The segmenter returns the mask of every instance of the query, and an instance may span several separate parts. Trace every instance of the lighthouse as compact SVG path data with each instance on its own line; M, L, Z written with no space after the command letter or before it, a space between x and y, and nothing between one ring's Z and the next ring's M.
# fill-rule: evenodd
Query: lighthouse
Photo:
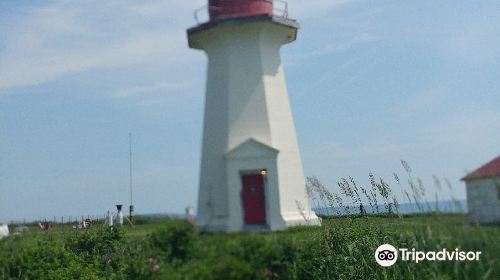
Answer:
M305 180L287 90L284 71L280 53L280 47L296 40L299 24L294 20L288 19L286 2L279 1L283 8L274 7L276 1L264 0L208 0L209 20L188 30L189 47L206 52L208 59L201 166L199 188L198 208L196 221L201 230L213 232L228 232L262 230L280 230L290 226L319 224L318 218L311 209L305 186Z

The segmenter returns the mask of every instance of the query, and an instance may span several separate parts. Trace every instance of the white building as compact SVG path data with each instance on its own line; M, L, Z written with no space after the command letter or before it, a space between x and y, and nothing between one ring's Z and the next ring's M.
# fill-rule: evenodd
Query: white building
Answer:
M0 224L0 239L4 239L2 238L7 237L9 236L9 229L7 224Z
M500 224L500 156L469 174L465 178L461 179L466 182L467 200L469 212L469 218L472 223L493 224Z
M281 46L296 40L299 24L287 18L287 11L282 11L279 16L274 14L273 1L263 0L209 0L210 20L188 30L189 44L191 48L203 50L208 55L208 65L201 168L197 217L197 223L202 230L228 232L259 229L280 230L292 225L320 223L317 217L311 210L305 188L305 182L280 54Z

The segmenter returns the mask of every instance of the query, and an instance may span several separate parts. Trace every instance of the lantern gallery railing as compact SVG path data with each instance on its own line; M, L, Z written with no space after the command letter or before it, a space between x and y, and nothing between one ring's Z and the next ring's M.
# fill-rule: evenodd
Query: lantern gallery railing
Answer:
M288 19L288 2L287 2L283 0L274 0L273 11L274 15L281 17L285 19ZM278 5L275 4L279 3L278 4Z
M205 22L210 20L210 14L214 12L220 12L224 9L215 5L204 5L194 11L194 18L198 24ZM288 19L288 2L281 0L262 0L264 1L273 3L272 14L273 16L282 18L284 19ZM241 3L241 8L243 11L245 7L248 7L254 3ZM238 16L236 13L229 16Z

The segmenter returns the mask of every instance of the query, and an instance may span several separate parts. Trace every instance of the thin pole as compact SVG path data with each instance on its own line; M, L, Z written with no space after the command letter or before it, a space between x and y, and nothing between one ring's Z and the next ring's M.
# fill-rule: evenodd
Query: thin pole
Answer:
M132 133L129 133L129 173L130 193L130 202L129 215L130 221L132 221L133 211L133 182L132 163Z

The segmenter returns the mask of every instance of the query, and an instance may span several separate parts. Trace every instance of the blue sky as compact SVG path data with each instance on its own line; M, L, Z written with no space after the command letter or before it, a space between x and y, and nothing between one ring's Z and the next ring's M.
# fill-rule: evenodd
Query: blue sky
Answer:
M138 212L182 212L187 205L196 205L200 153L206 60L204 54L187 48L185 29L194 25L193 11L205 3L201 0L135 1L129 0L41 1L0 0L0 221L74 215L101 214L118 202L128 202L128 133L133 132L135 203ZM464 174L500 154L500 1L387 1L335 0L289 1L290 16L299 20L301 27L298 41L282 49L292 107L306 175L316 175L335 192L338 178L352 176L361 184L367 184L369 171L393 184L391 172L404 173L399 161L404 158L433 193L432 175L449 178L454 186L453 196L465 198L464 185L459 180Z

